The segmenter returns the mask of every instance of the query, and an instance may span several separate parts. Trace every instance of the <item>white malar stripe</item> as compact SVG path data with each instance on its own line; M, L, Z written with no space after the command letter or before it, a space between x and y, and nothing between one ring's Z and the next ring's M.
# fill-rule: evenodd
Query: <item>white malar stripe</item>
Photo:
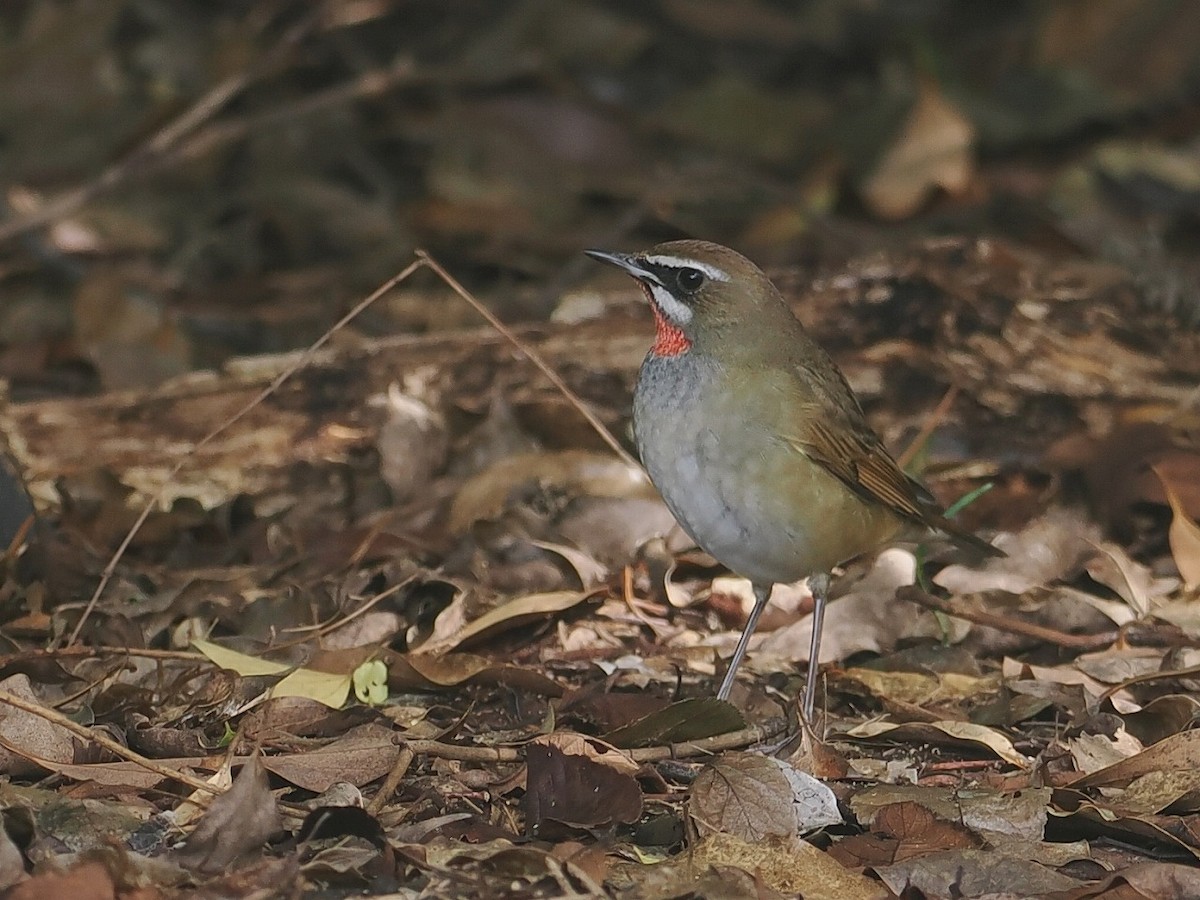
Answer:
M711 280L726 282L730 281L730 276L722 270L708 264L686 258L664 255L654 255L643 257L647 263L673 268L693 268L703 273Z
M681 326L689 324L693 317L692 309L672 296L669 291L658 285L646 282L656 304L667 318L676 325Z

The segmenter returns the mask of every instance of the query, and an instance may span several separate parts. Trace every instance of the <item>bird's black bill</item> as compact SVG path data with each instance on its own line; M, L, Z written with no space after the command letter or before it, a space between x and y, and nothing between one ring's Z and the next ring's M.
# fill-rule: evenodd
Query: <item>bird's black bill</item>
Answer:
M651 282L662 287L661 279L647 268L633 255L590 249L583 252L594 259L614 266L621 269L639 280Z

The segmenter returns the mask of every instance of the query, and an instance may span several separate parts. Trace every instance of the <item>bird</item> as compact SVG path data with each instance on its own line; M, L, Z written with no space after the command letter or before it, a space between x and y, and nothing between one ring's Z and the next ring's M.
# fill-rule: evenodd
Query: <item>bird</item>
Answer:
M1002 551L950 521L929 490L902 470L871 426L841 370L805 329L772 281L755 263L731 248L698 239L664 242L637 254L587 249L586 255L623 270L639 282L653 313L657 332L639 370L633 401L633 436L644 467L676 520L701 549L752 584L755 602L716 696L726 701L774 585L807 579L814 601L812 639L802 708L806 722L813 722L821 635L832 570L843 562L876 549L902 533L940 531L956 543L988 556L1003 556Z

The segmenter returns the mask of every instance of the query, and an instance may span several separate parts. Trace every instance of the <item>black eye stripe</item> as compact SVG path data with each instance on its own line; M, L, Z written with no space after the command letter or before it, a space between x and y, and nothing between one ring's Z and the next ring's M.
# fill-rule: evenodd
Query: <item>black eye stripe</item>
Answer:
M659 285L682 303L691 304L697 299L696 295L711 279L709 273L695 266L686 265L683 261L673 262L669 264L646 260L644 270L653 275Z

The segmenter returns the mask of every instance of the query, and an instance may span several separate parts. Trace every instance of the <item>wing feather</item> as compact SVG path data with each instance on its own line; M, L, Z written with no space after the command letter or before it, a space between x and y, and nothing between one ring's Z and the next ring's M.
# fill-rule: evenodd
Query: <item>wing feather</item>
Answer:
M814 396L799 404L798 430L787 440L800 452L838 478L865 501L885 506L902 519L944 532L958 543L968 545L988 555L1003 556L1001 551L945 518L944 511L925 487L907 475L895 461L868 423L849 386L838 371L836 382L814 378L810 377L801 382L809 387Z

